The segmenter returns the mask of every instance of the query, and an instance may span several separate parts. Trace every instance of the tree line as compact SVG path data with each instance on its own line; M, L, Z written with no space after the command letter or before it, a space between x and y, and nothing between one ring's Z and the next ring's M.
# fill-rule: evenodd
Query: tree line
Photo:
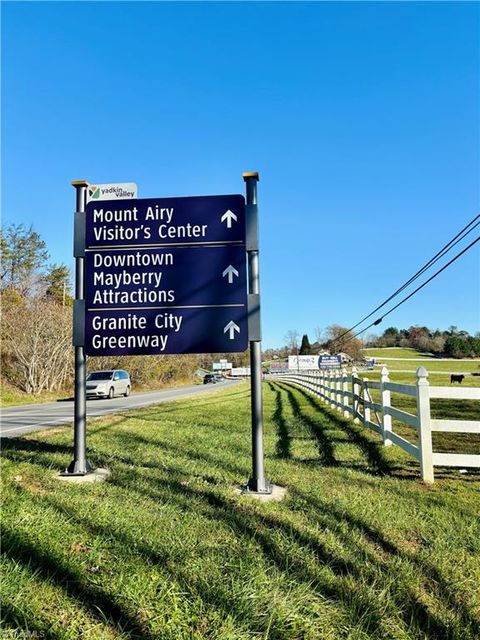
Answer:
M70 270L66 264L52 263L46 244L35 230L30 226L12 224L0 231L0 297L2 308L1 339L2 381L26 393L37 395L43 392L71 391L73 387L74 363L72 340L72 325L73 301ZM89 370L117 368L128 369L135 386L163 386L175 381L192 381L198 368L210 369L214 360L224 357L242 367L247 361L245 354L214 354L198 355L105 357L92 357L88 359Z
M473 335L452 325L446 330L433 330L423 326L412 326L407 329L399 329L395 327L389 327L379 336L371 334L363 341L351 331L340 325L330 325L325 329L315 328L316 341L311 344L307 334L300 335L299 330L290 330L286 333L284 346L277 349L270 349L265 352L264 359L276 359L285 358L291 355L311 355L327 351L333 354L344 353L354 360L359 361L363 359L363 348L397 347L409 348L443 357L460 358L469 358L480 357L480 332Z
M50 256L45 243L33 228L22 225L11 225L0 231L0 291L2 307L1 345L2 379L20 390L33 394L60 389L70 380L72 371L71 325L72 309L72 298L70 288L70 274L67 265L50 262Z
M381 336L370 336L366 342L366 347L407 347L445 357L460 358L480 357L480 332L473 335L464 330L460 330L452 324L447 330L433 330L423 326L412 326L407 329L399 329L395 327L388 327Z

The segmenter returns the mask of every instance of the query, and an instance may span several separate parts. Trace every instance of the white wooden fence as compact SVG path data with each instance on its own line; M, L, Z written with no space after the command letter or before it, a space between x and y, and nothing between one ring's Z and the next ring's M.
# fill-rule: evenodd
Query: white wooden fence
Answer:
M432 432L469 433L480 434L480 421L432 419L431 414L430 400L438 398L480 400L480 388L462 387L441 387L429 386L428 373L424 367L418 367L416 384L398 384L390 381L388 368L382 367L380 383L359 377L357 369L353 368L350 375L346 370L288 372L275 374L273 378L300 386L321 399L331 407L336 409L346 417L350 417L381 435L385 446L396 444L420 462L421 477L425 483L434 483L434 466L469 467L480 468L480 455L470 455L454 453L435 453L432 447ZM416 402L416 415L392 406L391 399L391 392L414 397ZM392 418L411 426L417 431L416 445L412 443L392 430ZM374 402L370 393L372 389L379 390L380 402Z

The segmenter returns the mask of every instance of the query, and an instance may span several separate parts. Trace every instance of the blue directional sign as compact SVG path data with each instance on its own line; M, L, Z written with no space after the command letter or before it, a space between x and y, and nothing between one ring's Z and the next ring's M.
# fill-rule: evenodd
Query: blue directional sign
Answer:
M86 305L88 309L130 307L213 305L246 304L246 266L245 249L243 245L221 246L196 246L119 250L91 250L86 253L85 263L86 279Z
M87 355L138 355L246 351L248 338L247 319L245 233L245 209L243 195L90 202L86 216L85 293L85 351Z
M229 306L227 307L202 307L126 310L92 311L87 313L86 330L86 341L87 355L154 355L190 353L241 352L247 349L247 336L245 322L245 306Z
M120 200L90 202L86 209L86 248L139 247L167 245L245 242L245 203L242 195L231 195L229 196L204 196L150 199Z

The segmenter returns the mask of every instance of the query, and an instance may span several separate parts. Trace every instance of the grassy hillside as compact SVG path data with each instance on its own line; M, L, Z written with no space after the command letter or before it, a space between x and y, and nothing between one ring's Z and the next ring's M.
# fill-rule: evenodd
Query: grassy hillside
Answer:
M411 348L388 347L386 348L381 348L363 349L362 351L365 356L383 358L381 357L402 358L434 358L433 354L429 353L421 352Z
M9 384L9 383L1 379L0 384L0 407L15 406L37 403L54 402L61 398L68 398L70 394L67 392L46 393L36 396L23 392Z
M431 404L432 418L455 420L459 419L480 421L480 402L473 400L460 400L432 399ZM480 454L480 436L473 435L433 432L433 439L434 451L441 452ZM392 406L416 415L416 402L415 398L392 392L391 397ZM416 429L393 419L394 431L416 445ZM416 374L414 368L409 374L391 370L390 381L407 384L416 384ZM432 386L450 386L450 380L449 375L432 372L427 379ZM463 382L462 386L480 387L480 377L474 377L470 375ZM361 373L361 377L376 381L380 381L380 371L368 371ZM373 401L380 402L380 392L372 389L371 394Z
M377 368L383 364L391 371L409 371L413 373L421 366L426 368L428 372L443 372L444 374L457 373L462 373L467 374L468 378L464 383L470 386L477 386L477 382L471 373L480 373L480 359L441 359L433 357L432 354L424 353L412 349L394 348L383 348L379 349L364 349L363 353L365 357L376 357ZM444 375L441 379L437 380L436 384L449 384L449 375Z
M7 407L54 402L67 399L73 399L73 386L71 389L55 392L45 392L38 395L34 395L26 393L4 382L0 383L0 407ZM195 376L182 379L178 377L166 383L162 383L157 380L152 380L150 384L146 384L140 385L133 381L133 385L134 393L139 392L152 391L189 385L202 383L202 378Z
M457 361L433 359L428 361L402 360L386 360L378 359L376 369L380 370L383 363L390 371L416 372L419 367L424 367L429 373L438 374L444 373L442 384L449 384L449 373L465 373L468 377L468 386L475 386L475 376L470 375L473 373L480 373L480 360L472 360L468 361L462 360ZM467 384L466 380L463 384Z
M416 373L418 366L401 367L400 370L390 367L390 362L387 366L389 373L390 380L394 382L414 384L417 378ZM421 363L417 363L426 369L429 374L428 379L429 383L434 386L451 386L450 381L450 374L446 373L440 373L428 366ZM467 372L461 387L480 387L480 376L474 376ZM380 380L380 368L373 370L364 370L360 372L360 377L374 380ZM453 386L458 386L458 383L454 383Z
M472 640L480 635L480 593L479 476L444 472L431 488L419 482L417 465L396 447L384 448L376 436L319 408L317 400L281 384L270 382L264 384L267 469L270 479L288 488L288 498L282 503L261 504L236 494L234 488L248 478L250 467L249 397L247 385L199 398L90 421L88 443L90 460L111 470L109 482L90 485L64 484L53 476L71 460L71 428L58 429L6 441L3 453L3 638L18 637L19 630L50 639L244 640L260 638L274 640L404 640L413 639Z

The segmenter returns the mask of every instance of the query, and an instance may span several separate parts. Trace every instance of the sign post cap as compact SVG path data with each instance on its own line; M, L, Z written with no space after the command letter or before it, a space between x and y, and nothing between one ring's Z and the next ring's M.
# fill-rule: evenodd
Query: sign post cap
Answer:
M72 181L71 184L72 186L77 187L86 187L90 184L88 181L84 180L79 180L77 181Z
M257 172L244 172L242 175L242 176L245 182L246 181L250 178L253 178L257 180L258 182L259 178L259 173Z

